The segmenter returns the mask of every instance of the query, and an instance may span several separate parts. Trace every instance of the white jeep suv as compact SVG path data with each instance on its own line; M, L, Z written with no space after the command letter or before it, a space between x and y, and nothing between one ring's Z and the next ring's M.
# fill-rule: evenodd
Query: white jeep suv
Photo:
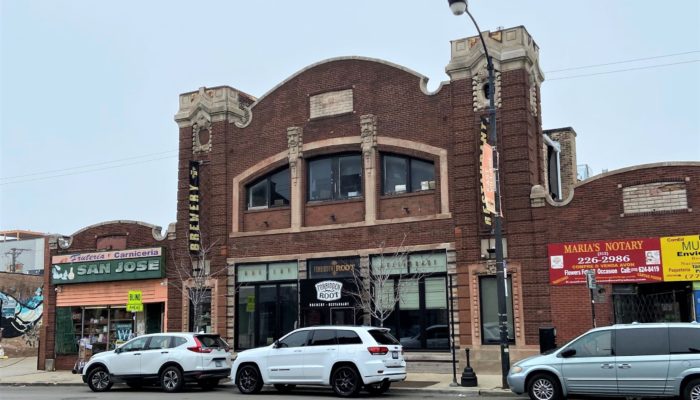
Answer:
M241 393L250 394L259 392L264 384L273 385L278 390L283 392L291 390L297 385L331 386L338 396L347 397L356 395L363 387L372 394L381 394L389 389L391 382L406 380L406 366L401 345L389 332L387 328L343 326L318 326L294 330L269 346L243 351L239 353L233 364L230 375Z
M159 333L140 336L131 340L112 351L106 351L93 355L80 371L83 380L93 391L98 392L109 390L115 382L123 382L132 388L150 384L160 385L165 392L175 392L180 390L186 381L197 382L204 390L216 387L221 379L228 377L231 365L231 358L228 345L217 334L177 333Z

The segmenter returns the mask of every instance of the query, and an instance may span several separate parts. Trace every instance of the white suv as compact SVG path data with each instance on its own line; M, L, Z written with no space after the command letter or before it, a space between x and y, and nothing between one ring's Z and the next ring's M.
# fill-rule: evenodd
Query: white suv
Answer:
M98 353L92 356L80 371L83 380L93 391L98 392L109 390L115 382L123 382L132 388L150 384L158 384L167 392L175 392L181 389L186 381L196 381L204 390L216 387L221 379L226 378L230 372L231 358L228 345L217 334L175 333L159 333L140 336L131 340L114 350Z
M299 384L308 385L331 386L338 396L347 397L356 395L363 387L372 394L381 394L389 389L391 382L406 380L406 365L401 344L384 328L368 327L319 326L294 330L269 346L243 351L235 359L230 375L241 393L250 394L259 392L264 384L271 384L281 392L289 391Z

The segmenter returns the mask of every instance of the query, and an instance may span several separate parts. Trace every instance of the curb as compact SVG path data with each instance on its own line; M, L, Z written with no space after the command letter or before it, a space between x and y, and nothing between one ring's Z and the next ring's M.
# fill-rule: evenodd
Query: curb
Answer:
M489 389L467 388L458 387L452 388L421 388L399 387L392 387L391 392L413 392L417 391L428 394L446 394L450 395L459 394L468 397L477 397L481 396L486 397L511 397L515 398L519 396L510 391L501 389ZM54 386L77 387L87 386L83 383L63 382L33 382L29 383L25 382L0 382L0 387L49 387ZM325 390L326 388L315 387L309 386L302 389L312 391L321 390ZM231 388L235 385L229 382L221 385L220 388Z

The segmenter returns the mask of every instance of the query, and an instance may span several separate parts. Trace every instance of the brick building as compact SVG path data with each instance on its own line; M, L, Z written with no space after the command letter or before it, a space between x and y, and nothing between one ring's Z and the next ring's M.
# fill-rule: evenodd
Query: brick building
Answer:
M193 265L206 270L211 302L206 305L210 321L208 328L228 339L238 350L268 344L295 327L319 324L378 323L368 317L356 295L371 285L367 276L391 272L378 291L375 283L371 298L384 299L401 289L402 298L390 307L393 311L383 322L403 343L412 368L450 369L449 330L454 327L458 347L471 347L477 371L499 371L494 239L482 211L480 165L481 120L488 112L486 61L477 36L453 41L446 71L450 78L432 93L426 89L427 78L406 68L376 59L353 57L330 59L306 67L258 98L224 85L181 94L175 119L179 127L177 221L164 242L139 225L113 226L141 232L126 248L165 246L176 261L168 265L167 281L176 280L178 268L190 269L191 254L206 254L204 263ZM569 268L567 257L554 253L561 248L585 250L591 241L612 242L646 240L638 250L662 253L661 240L685 236L697 238L700 219L691 206L699 201L700 162L670 163L629 168L577 182L575 132L570 128L542 131L539 87L545 78L539 67L539 48L523 26L483 33L497 70L496 89L505 256L507 261L510 353L513 360L539 351L539 327L556 326L561 342L591 327L589 294L580 268ZM678 311L653 318L691 319L690 278L680 283L666 283L658 260L655 275L637 271L636 278L599 279L604 290L597 292L597 323L611 323L645 311L642 298L673 291L665 306ZM180 291L170 288L162 328L173 331L192 329L190 304ZM56 249L53 253L96 250L95 237L112 234L98 226L76 234L69 249ZM53 290L48 290L47 302L57 302ZM600 270L611 271L611 263Z
M476 365L496 369L498 364L494 263L492 259L493 236L481 217L479 147L480 120L487 112L485 59L477 37L452 41L452 57L445 70L451 78L431 94L426 89L426 78L403 67L378 60L355 57L326 60L299 71L258 99L230 87L203 88L180 96L180 108L175 118L180 128L180 175L177 236L183 246L188 234L190 198L187 176L193 161L198 168L201 212L195 232L219 247L211 261L213 270L227 270L226 296L215 296L216 327L240 349L266 344L293 327L319 323L360 323L368 320L343 308L357 306L345 298L329 305L315 300L314 285L333 278L352 286L348 273L334 270L347 265L367 271L404 249L410 274L430 265L385 323L412 351L409 360L447 361L447 328L454 320L459 345L475 349ZM506 253L511 293L509 308L511 351L513 359L538 351L539 327L556 326L561 342L590 327L588 292L584 285L560 286L550 282L548 246L554 243L697 234L698 218L690 206L698 200L698 163L685 163L642 166L576 182L576 133L570 128L542 131L539 88L544 78L539 66L539 48L523 26L484 34L498 71L496 84ZM613 279L599 295L598 323L615 322ZM455 312L450 316L448 286L452 279ZM670 187L679 186L671 198L652 194ZM639 198L628 193L639 185L651 185ZM667 209L646 210L642 204L661 202Z
M169 321L168 315L177 315L170 306L169 297L178 297L177 287L168 285L168 279L178 282L177 277L166 273L166 266L175 263L168 250L173 235L157 226L135 221L110 221L86 227L69 236L53 236L49 238L45 273L43 281L45 314L40 337L39 369L71 369L79 358L85 360L92 354L111 349L135 335L164 331ZM131 290L138 292L142 305L139 310L127 310Z

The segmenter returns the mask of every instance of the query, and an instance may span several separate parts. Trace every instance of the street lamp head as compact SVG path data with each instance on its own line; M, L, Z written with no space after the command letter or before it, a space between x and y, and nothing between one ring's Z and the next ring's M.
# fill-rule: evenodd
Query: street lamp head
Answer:
M464 14L467 8L467 1L465 0L448 0L448 1L450 8L454 15L460 15Z

